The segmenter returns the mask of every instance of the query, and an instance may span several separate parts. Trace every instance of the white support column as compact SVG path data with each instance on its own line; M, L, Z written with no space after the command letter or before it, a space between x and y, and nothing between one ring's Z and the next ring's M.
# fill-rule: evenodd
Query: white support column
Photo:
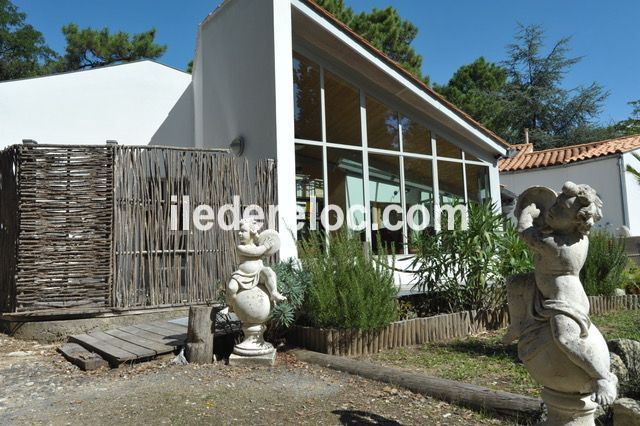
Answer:
M495 212L499 214L502 211L501 196L498 165L490 165L489 168L489 179L490 183L491 199L494 204L494 208Z
M292 92L293 85L291 4L289 0L273 0L274 68L275 82L275 109L276 115L275 130L277 145L277 174L279 213L279 228L281 240L280 258L285 259L297 256L296 239L297 234L296 205L296 187L295 162L295 153L294 106Z

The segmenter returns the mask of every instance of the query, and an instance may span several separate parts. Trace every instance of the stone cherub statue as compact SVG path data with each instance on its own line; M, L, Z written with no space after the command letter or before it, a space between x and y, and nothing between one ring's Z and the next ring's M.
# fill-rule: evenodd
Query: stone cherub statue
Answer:
M508 285L507 292L511 323L504 341L509 342L518 338L518 355L533 378L543 386L542 397L548 408L548 425L593 425L596 404L607 405L613 402L617 395L617 377L610 372L609 351L602 335L589 319L589 302L579 278L579 273L586 259L589 244L588 235L592 226L601 218L602 202L592 187L566 182L559 195L547 187L531 187L520 195L515 211L521 238L530 246L534 253L535 273L515 276Z
M272 269L264 265L262 258L269 256L277 252L280 246L280 239L276 230L266 230L259 233L260 225L253 219L242 219L240 223L240 228L238 232L239 244L237 248L239 267L232 275L226 289L226 301L231 311L235 313L241 321L245 339L234 347L234 354L230 359L230 363L249 357L266 356L265 363L272 364L275 356L275 350L271 344L264 341L263 334L266 328L264 324L268 318L271 310L271 304L287 300L278 292L276 275Z

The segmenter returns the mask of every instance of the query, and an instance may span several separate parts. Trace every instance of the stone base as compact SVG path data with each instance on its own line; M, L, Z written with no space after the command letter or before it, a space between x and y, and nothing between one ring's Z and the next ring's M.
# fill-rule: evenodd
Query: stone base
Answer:
M547 420L541 425L548 426L595 426L595 412L598 405L590 399L593 394L570 394L558 392L544 387L541 392L541 396L547 407Z
M231 354L229 358L229 365L240 366L271 366L275 365L276 355L276 350L268 354L259 355L251 356L244 356L235 354Z

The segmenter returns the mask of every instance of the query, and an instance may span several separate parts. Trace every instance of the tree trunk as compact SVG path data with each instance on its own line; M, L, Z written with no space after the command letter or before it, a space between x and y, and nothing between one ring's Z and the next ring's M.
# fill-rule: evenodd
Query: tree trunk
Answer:
M215 322L216 311L211 306L191 306L189 312L187 340L185 350L185 356L188 362L192 363L201 364L212 363L213 359Z

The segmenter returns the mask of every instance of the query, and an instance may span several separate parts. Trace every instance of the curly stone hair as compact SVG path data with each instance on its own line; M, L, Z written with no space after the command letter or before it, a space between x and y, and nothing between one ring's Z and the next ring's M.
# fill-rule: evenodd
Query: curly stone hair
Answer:
M585 184L578 184L568 181L562 186L562 194L569 198L575 198L575 202L581 206L577 213L578 225L577 230L586 236L589 233L594 224L602 218L602 212L603 202L598 196L596 190Z
M246 225L249 231L253 236L257 236L262 226L262 225L253 218L249 217L250 218L245 218L239 221L239 227L242 228L244 224L245 225Z

